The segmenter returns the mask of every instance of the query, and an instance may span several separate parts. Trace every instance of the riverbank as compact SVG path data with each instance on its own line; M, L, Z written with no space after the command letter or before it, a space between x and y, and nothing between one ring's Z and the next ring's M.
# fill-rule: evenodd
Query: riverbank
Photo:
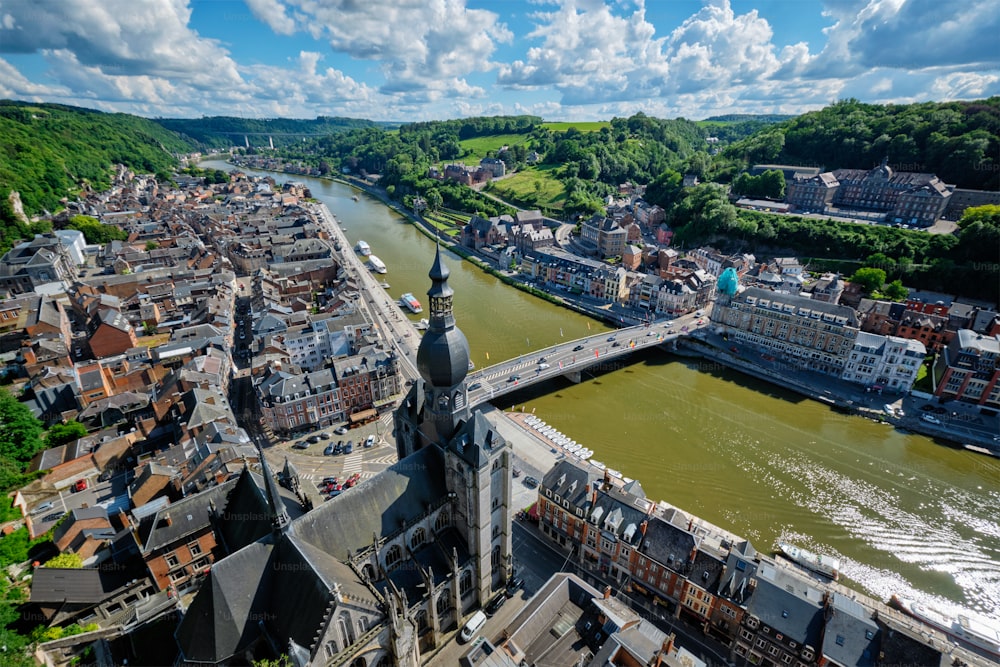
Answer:
M920 433L950 446L961 447L968 445L981 448L986 452L971 451L1000 457L1000 445L995 434L1000 434L1000 417L979 414L975 406L952 403L945 417L939 418L940 424L934 424L921 418L927 411L922 409L924 405L933 405L928 398L907 393L870 393L855 384L812 371L794 369L779 360L757 362L751 355L761 355L760 351L745 345L736 345L717 334L702 330L695 336L681 338L676 348L678 354L706 359L731 369L784 388L842 411L911 432ZM951 424L959 421L976 425L964 427Z

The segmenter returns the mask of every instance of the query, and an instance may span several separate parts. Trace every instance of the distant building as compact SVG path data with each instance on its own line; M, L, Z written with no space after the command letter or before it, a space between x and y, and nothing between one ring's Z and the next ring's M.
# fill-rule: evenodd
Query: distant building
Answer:
M954 338L937 358L935 373L940 376L934 394L940 398L947 399L954 399L995 409L1000 409L1000 336L984 336L966 328L958 331Z

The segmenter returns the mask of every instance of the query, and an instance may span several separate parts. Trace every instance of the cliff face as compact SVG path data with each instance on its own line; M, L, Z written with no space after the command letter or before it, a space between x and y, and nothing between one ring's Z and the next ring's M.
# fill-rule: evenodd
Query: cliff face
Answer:
M21 200L19 192L12 190L8 196L8 200L11 206L11 209L15 217L22 222L27 223L29 221L24 211L23 204Z

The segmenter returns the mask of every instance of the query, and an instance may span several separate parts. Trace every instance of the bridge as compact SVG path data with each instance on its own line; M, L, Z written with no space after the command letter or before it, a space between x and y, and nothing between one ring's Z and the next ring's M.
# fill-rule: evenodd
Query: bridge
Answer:
M689 315L676 319L622 328L616 331L589 336L542 349L472 372L467 376L469 403L472 406L559 376L564 376L575 382L581 382L583 370L618 360L637 350L668 344L709 324L707 319Z

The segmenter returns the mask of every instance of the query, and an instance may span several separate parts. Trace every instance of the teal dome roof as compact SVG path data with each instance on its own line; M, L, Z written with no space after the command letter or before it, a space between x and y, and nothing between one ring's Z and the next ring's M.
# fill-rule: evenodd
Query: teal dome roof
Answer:
M739 285L739 278L734 268L730 267L723 271L717 282L717 289L719 293L732 297L737 293Z

